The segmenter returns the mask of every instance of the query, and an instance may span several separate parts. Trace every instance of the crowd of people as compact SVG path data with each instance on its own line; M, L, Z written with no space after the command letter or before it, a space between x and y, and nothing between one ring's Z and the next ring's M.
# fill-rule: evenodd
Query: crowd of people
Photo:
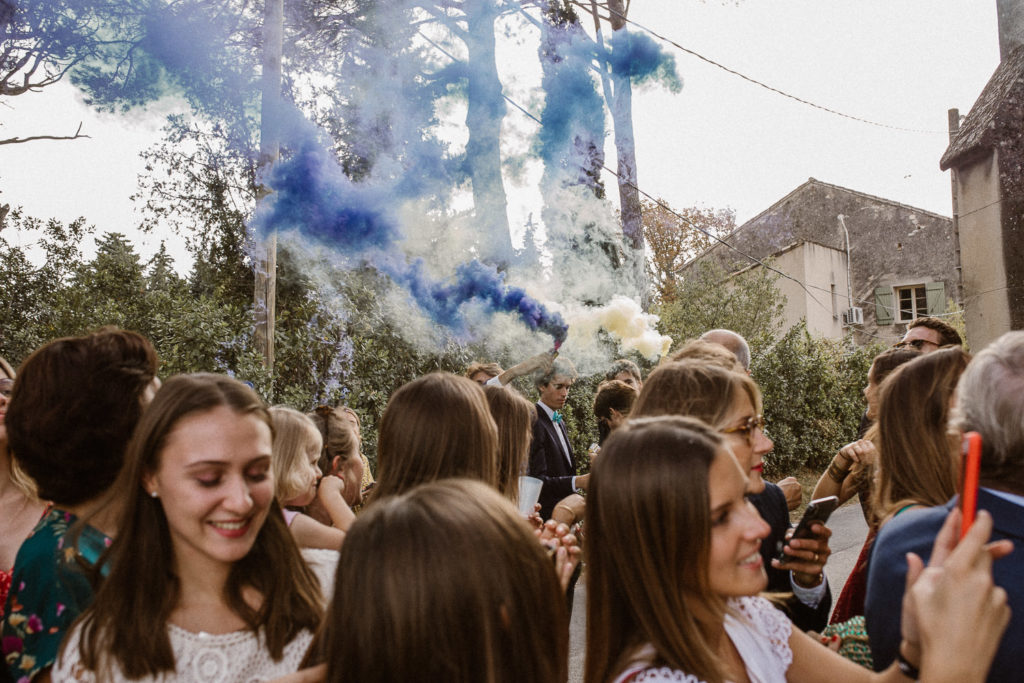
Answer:
M475 363L461 376L436 371L396 389L378 423L376 473L362 452L360 419L345 406L267 406L250 386L227 376L197 372L161 379L153 344L134 332L112 329L47 343L14 368L0 361L0 610L3 657L0 681L531 681L557 683L567 680L574 589L585 563L585 683L839 681L1010 681L1024 649L1021 537L1024 514L1024 332L1010 332L971 358L953 329L937 318L912 322L902 343L876 357L868 376L860 437L838 450L812 495L859 499L870 531L855 568L835 601L825 573L832 531L820 520L794 538L789 512L802 501L799 481L765 481L765 460L774 449L745 339L725 329L683 343L646 376L629 359L612 363L592 400L599 433L586 455L576 453L562 412L578 375L570 361L555 354L539 354L505 371L494 363ZM961 435L977 431L983 443L978 518L962 530L958 499ZM530 375L538 400L526 400L512 381ZM539 482L536 503L521 500Z

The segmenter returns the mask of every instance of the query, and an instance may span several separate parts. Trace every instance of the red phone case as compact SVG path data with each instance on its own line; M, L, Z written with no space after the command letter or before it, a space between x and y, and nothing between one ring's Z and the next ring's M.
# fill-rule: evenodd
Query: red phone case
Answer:
M982 443L980 434L974 431L965 433L962 457L963 457L960 504L962 515L962 522L960 534L961 539L965 536L976 516L981 450Z

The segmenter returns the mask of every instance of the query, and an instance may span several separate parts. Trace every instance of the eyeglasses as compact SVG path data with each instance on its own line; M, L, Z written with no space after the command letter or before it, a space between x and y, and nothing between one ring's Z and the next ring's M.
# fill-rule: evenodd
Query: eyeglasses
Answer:
M731 434L735 433L741 435L750 445L753 435L755 429L760 429L763 433L766 423L762 415L750 416L740 425L720 430L724 434Z
M934 345L933 343L927 340L918 338L920 339L901 341L894 345L895 348L905 348L912 347L917 350L922 350L925 345L930 344Z

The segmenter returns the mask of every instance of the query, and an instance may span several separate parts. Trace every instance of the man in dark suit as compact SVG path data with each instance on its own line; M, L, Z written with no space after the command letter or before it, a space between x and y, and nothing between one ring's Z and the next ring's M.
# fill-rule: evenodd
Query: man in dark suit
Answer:
M974 358L960 379L951 423L963 431L977 431L983 440L977 508L987 510L993 518L992 540L1009 539L1014 542L1014 551L993 564L993 581L1006 591L1012 615L988 675L989 682L1021 681L1020 663L1024 661L1024 402L1020 399L1024 386L1024 330L1004 334ZM896 517L882 528L875 541L868 578L865 619L876 671L885 668L896 658L901 642L901 606L907 568L906 553L915 552L927 563L933 542L948 513L959 499L955 498L944 506L908 511Z
M547 370L535 378L535 385L541 397L537 404L537 418L533 426L533 437L530 450L528 474L543 481L540 497L542 519L549 519L557 502L574 492L578 488L586 488L589 475L576 476L576 463L565 424L560 411L565 405L569 390L576 378L575 368L567 360L556 359Z

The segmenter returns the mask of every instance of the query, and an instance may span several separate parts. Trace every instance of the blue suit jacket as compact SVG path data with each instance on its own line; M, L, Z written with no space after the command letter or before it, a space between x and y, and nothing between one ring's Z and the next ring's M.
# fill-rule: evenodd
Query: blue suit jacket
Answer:
M575 464L567 432L563 424L557 426L538 404L537 417L533 425L533 435L530 450L528 469L528 474L541 480L543 484L539 501L541 505L540 513L543 519L549 519L554 506L560 500L573 493L572 478L575 474ZM558 439L556 429L560 429L570 450L570 461L567 461Z
M901 640L900 623L907 565L905 559L906 552L914 552L927 562L935 539L947 515L957 502L956 497L944 506L908 511L896 517L884 526L876 538L869 567L865 619L876 670L882 670L894 661ZM989 682L1022 681L1021 665L1024 661L1024 507L994 495L982 489L979 493L978 508L988 510L994 521L992 540L1009 539L1015 543L1012 554L993 563L994 582L1006 590L1012 616L988 676Z

